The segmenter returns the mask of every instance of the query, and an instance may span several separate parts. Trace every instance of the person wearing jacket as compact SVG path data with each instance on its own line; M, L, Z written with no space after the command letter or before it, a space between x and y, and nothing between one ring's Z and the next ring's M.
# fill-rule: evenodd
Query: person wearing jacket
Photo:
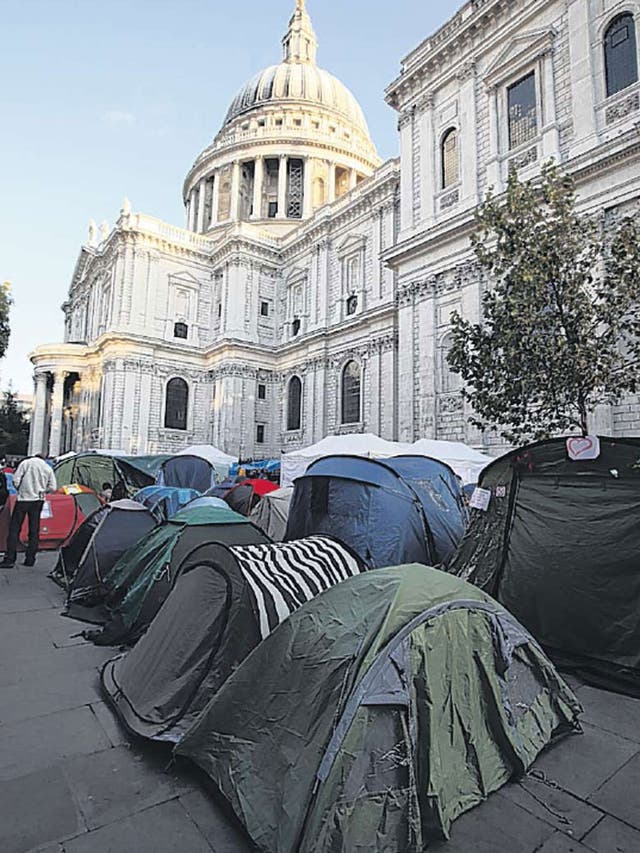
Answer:
M20 462L12 480L17 491L16 501L11 518L5 556L0 567L9 568L15 565L19 536L25 516L28 517L29 536L24 565L33 567L39 546L39 529L40 515L43 507L45 495L56 490L57 486L53 469L46 463L43 454L37 454Z

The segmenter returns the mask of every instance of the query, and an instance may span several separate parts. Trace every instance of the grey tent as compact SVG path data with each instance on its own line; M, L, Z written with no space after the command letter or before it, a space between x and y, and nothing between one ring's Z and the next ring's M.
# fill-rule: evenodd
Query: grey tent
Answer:
M265 495L252 511L249 517L252 522L263 531L274 541L283 541L285 537L289 509L293 493L293 486L276 490Z
M191 758L208 774L258 849L264 853L412 853L423 850L430 839L447 837L452 821L513 778L525 772L553 737L576 729L580 705L528 632L504 609L478 589L448 574L416 564L361 573L306 603L260 644L230 677L177 746L176 753Z
M300 605L325 589L359 572L364 568L358 558L343 545L327 537L314 537L286 544L230 547L210 544L178 578L172 591L146 633L132 650L107 663L102 672L103 685L109 699L128 728L136 734L159 740L177 741L232 671L263 638Z

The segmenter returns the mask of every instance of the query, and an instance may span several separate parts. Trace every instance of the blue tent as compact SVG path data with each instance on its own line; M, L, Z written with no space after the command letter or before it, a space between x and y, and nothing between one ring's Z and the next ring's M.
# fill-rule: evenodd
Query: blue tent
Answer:
M445 562L452 554L466 527L467 515L460 485L453 471L443 463L423 456L402 456L379 460L352 456L338 455L320 459L311 464L303 476L295 481L287 528L286 539L291 540L324 533L333 535L351 547L372 567L379 567L414 562L436 565Z
M203 507L210 507L228 510L229 508L227 503L222 498L208 495L203 496L198 496L190 501L187 508L191 509Z
M182 507L200 496L199 492L193 489L154 485L140 489L132 498L146 507L161 521L171 518Z
M157 485L169 486L179 488L189 488L204 493L216 484L216 471L209 461L201 457L188 455L178 455L169 458L161 465L156 482Z

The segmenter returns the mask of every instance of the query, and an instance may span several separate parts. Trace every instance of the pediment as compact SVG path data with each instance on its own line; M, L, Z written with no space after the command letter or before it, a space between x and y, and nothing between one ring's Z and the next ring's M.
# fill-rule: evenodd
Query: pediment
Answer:
M168 278L171 283L177 285L181 285L193 288L200 286L200 280L187 270L176 272L169 274Z
M529 63L548 52L552 48L556 32L553 27L528 30L512 38L496 57L484 73L484 81L489 86L497 85L505 78L518 71L519 66Z
M338 257L344 257L347 255L363 250L366 244L366 238L364 235L356 234L351 234L335 247Z
M306 279L308 274L308 269L301 267L294 267L286 273L285 282L287 286L290 286L296 284Z

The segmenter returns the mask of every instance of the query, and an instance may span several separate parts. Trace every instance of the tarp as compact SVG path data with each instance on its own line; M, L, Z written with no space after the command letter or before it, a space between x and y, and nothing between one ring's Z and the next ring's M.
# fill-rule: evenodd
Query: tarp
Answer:
M525 624L556 660L579 669L583 677L640 695L640 445L640 438L600 438L600 454L596 460L570 461L565 437L522 447L498 459L481 474L480 486L489 500L487 510L473 509L469 526L449 569L479 586L496 597Z
M162 463L157 478L157 485L168 486L178 488L187 488L195 490L199 493L204 493L216 484L216 471L210 462L201 457L181 454L170 458Z
M263 531L275 542L284 541L291 500L293 495L293 487L277 489L265 495L252 511L249 517L252 522Z
M225 501L233 510L246 516L249 516L255 507L265 495L277 490L278 486L269 480L261 479L244 479L225 493L223 497Z
M526 630L498 604L461 580L423 566L409 565L360 574L314 598L282 623L232 674L174 750L192 759L207 773L257 847L268 853L386 851L390 853L421 853L432 839L448 837L452 821L513 778L523 774L553 737L576 728L580 705Z
M145 635L132 650L108 663L103 669L102 680L108 697L129 730L146 737L176 742L194 721L227 677L262 639L300 605L321 591L361 571L363 567L359 560L340 543L326 537L316 537L304 541L277 545L256 545L247 547L209 546L178 576L173 589Z
M67 615L79 615L74 606L89 607L103 598L103 578L107 576L119 558L156 526L157 521L150 511L136 501L124 499L107 504L91 515L77 532L67 547L63 548L53 573L54 579L60 578L68 588Z
M39 550L55 550L66 544L87 517L95 510L101 506L101 501L95 493L85 488L72 494L67 494L61 489L46 496L39 522ZM11 494L0 513L0 550L5 550L9 530L10 518L17 496ZM28 522L25 518L19 537L19 547L26 547L28 540Z
M443 463L423 457L407 456L381 460L344 456L328 456L311 464L304 475L296 480L287 524L286 539L290 540L314 534L332 534L350 546L373 568L413 561L434 564L444 562L451 556L465 529L467 515L460 485L452 471Z
M209 506L191 507L187 505L166 523L152 531L133 548L124 554L105 579L105 595L103 601L108 611L104 630L99 634L91 634L90 639L102 645L133 644L148 627L169 594L178 576L197 557L204 558L209 547L216 543L239 545L267 543L269 539L245 518L229 509Z
M237 462L237 457L225 453L218 448L212 445L193 445L182 450L176 455L187 455L196 456L204 459L210 463L215 469L219 479L222 480L228 476L230 468Z
M88 487L98 493L102 491L103 484L107 482L113 486L113 499L129 497L141 488L155 483L156 477L162 463L170 457L166 455L146 456L133 456L109 455L92 452L78 454L55 465L54 470L58 486L79 483Z
M197 490L188 488L180 488L154 485L145 487L134 494L133 499L149 509L159 521L163 521L173 516L183 506L198 498L200 494Z

